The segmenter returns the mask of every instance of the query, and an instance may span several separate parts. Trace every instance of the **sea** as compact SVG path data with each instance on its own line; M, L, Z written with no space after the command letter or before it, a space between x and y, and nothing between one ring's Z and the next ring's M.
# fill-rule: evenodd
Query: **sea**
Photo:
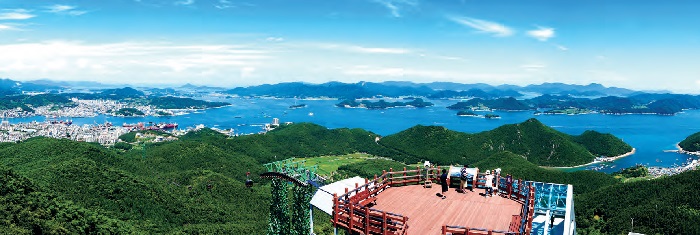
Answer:
M673 116L667 116L647 114L611 115L601 114L563 115L535 115L533 111L494 111L501 119L491 119L457 116L456 111L445 108L460 100L430 100L435 106L424 108L412 108L402 107L379 110L371 110L360 108L342 108L334 106L340 100L318 99L310 99L246 98L217 96L205 98L211 101L225 101L233 104L225 107L196 111L189 114L167 117L118 117L103 115L86 118L72 118L73 125L100 124L107 122L118 125L142 122L147 123L177 123L181 129L202 125L209 127L223 129L231 129L238 134L249 134L260 133L266 123L271 123L273 118L279 118L280 122L310 122L330 128L361 128L384 136L393 134L417 125L429 125L442 126L452 130L469 133L476 133L490 130L506 124L520 123L530 118L534 118L559 131L576 136L587 130L593 130L604 133L610 133L622 139L636 149L636 154L611 162L601 163L577 168L565 169L571 171L588 169L606 172L612 172L639 164L648 166L671 167L681 166L698 157L663 150L676 150L676 144L690 135L700 131L700 110L688 110ZM47 117L38 116L34 117L9 119L10 123L38 121L42 123ZM305 108L289 109L294 104L306 104Z

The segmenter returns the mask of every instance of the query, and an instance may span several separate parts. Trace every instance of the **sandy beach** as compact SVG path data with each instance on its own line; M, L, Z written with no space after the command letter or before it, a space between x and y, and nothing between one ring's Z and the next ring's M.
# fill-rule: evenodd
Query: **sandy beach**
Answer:
M586 164L568 167L554 167L540 166L544 168L555 169L566 169L582 167L598 163L603 162L605 161L597 161L597 160ZM631 151L624 154L612 157L605 158L610 160L606 160L605 162L611 162L619 159L625 157L632 155L636 152L636 148L633 148Z

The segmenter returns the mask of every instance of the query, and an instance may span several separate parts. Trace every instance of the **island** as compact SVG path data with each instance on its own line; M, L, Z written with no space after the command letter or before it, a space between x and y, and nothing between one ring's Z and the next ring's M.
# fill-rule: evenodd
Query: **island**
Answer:
M700 109L700 96L676 94L653 94L641 93L627 97L609 96L594 98L586 98L547 94L529 99L518 100L512 97L505 98L489 99L475 98L464 101L448 106L447 109L460 110L498 110L513 111L536 110L535 115L548 114L563 114L570 115L596 113L621 115L622 114L640 114L673 115L687 109Z
M542 111L535 111L534 115L538 115L547 114L554 115L559 114L566 115L570 115L587 114L596 113L596 111L588 109L574 108L566 108L562 109L553 109Z
M338 107L347 108L356 108L379 109L384 109L398 107L413 107L420 108L433 106L434 104L430 102L424 102L422 98L417 98L413 100L408 102L388 102L384 100L381 100L374 102L367 100L363 100L358 102L357 100L345 100L335 105Z
M144 116L145 114L141 111L135 108L122 108L114 112L114 115L117 116L131 117L132 116Z
M457 114L457 116L464 116L475 117L480 116L475 113L471 111L459 111Z
M41 116L58 117L94 117L98 115L131 116L168 116L185 114L197 110L227 106L231 103L206 101L185 97L148 95L141 91L130 87L107 89L94 93L26 94L7 95L0 98L0 116L9 118Z
M512 97L502 98L488 100L479 98L476 98L454 104L447 107L448 109L459 110L493 110L520 111L534 109L526 103L522 101L516 99Z
M499 119L502 118L498 115L496 114L492 114L488 113L490 114L486 114L483 116L487 119Z
M306 107L306 104L293 104L295 105L291 105L290 104L289 109L293 109L302 108Z

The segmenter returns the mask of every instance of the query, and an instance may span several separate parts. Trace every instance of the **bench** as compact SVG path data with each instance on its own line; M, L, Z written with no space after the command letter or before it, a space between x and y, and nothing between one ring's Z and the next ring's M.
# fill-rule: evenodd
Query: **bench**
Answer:
M350 198L350 202L353 204L358 204L365 207L372 203L376 204L376 197L371 197L370 193L368 190L364 190L359 192Z

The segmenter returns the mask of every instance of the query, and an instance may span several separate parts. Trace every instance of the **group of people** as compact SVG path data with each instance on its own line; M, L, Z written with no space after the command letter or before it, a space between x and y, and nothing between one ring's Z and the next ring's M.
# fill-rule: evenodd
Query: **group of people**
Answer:
M485 189L484 196L487 197L491 197L495 194L498 195L498 186L497 177L499 177L501 169L498 168L493 170L486 170L484 178L485 182L484 189ZM467 182L470 178L473 182L471 190L472 192L476 184L477 180L476 175L470 173L468 169L469 169L469 165L466 163L460 171L460 186L457 190L458 192L465 193L467 192ZM440 178L440 182L442 186L442 199L446 198L444 193L448 191L448 180L449 176L446 169L442 169L442 174ZM512 176L509 174L505 177L507 186L512 184Z

